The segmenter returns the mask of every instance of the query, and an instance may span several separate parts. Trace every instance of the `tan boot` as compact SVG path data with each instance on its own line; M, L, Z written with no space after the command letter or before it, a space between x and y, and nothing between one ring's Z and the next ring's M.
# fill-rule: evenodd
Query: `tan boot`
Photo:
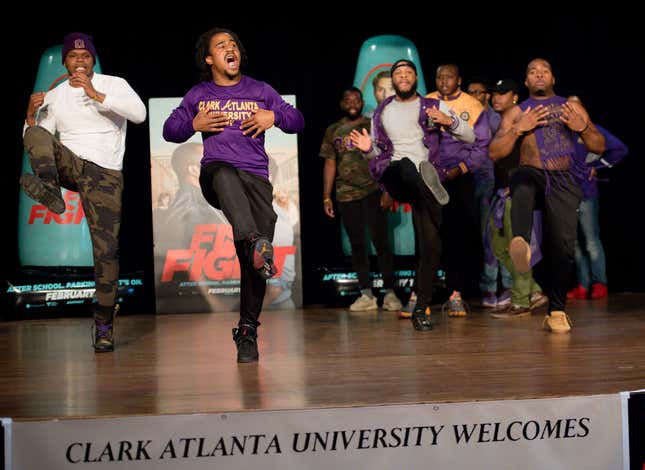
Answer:
M510 241L509 251L511 259L516 270L522 274L527 273L530 269L530 264L531 252L529 244L522 237L516 236Z
M543 323L543 326L545 330L555 333L569 333L572 328L572 324L571 320L568 316L564 311L554 311L550 313L552 314L546 316Z

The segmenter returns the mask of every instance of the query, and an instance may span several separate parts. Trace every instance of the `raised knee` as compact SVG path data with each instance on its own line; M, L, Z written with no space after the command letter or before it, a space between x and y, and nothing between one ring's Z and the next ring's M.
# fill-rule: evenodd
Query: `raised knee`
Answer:
M26 129L23 139L23 142L25 147L29 148L45 144L53 139L52 134L46 129L42 127L38 126L31 126Z
M25 139L43 138L47 137L51 137L52 135L48 130L40 126L31 126L26 129L24 136Z

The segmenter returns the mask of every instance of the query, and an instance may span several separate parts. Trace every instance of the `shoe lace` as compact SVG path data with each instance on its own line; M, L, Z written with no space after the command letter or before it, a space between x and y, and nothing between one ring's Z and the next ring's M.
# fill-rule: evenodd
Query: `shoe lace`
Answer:
M544 328L548 326L549 326L549 319L551 319L555 322L556 322L560 324L565 324L568 322L569 327L573 327L573 323L571 319L568 314L564 313L564 315L562 316L555 317L555 318L550 315L545 316L542 326Z
M99 338L108 338L110 335L112 326L110 323L96 322L96 327Z
M413 311L413 316L421 316L425 317L426 316L426 312L430 307L426 305L420 305L415 307Z
M243 326L235 329L235 340L237 344L247 343L251 343L255 342L256 336L250 327Z
M91 337L92 345L95 347L97 340L110 340L113 330L113 324L109 322L105 323L100 321L96 321L90 326L91 333Z

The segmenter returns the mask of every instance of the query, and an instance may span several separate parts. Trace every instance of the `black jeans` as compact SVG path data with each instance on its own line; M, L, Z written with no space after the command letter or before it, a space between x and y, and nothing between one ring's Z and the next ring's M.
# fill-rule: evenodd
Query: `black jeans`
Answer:
M479 279L483 262L483 253L479 225L477 221L478 211L474 204L475 192L474 179L472 173L466 173L452 180L443 183L450 197L450 201L443 208L443 224L441 232L444 245L442 264L445 268L446 274L446 285L449 291L458 291L464 294L469 295L478 290L477 280Z
M421 178L414 163L407 158L392 162L385 171L380 181L395 201L410 203L412 207L413 221L415 233L415 250L417 257L417 264L415 284L419 304L431 304L433 287L441 254L441 239L439 234L442 218L441 207Z
M257 234L272 240L277 217L272 207L272 185L268 180L238 169L227 163L215 162L202 167L200 175L200 185L205 198L213 206L222 210L232 226L235 246L241 270L240 299L240 316L239 325L260 326L258 320L266 290L266 280L262 279L252 266L247 239L251 234Z
M368 253L369 247L366 240L366 228L368 228L377 253L378 266L383 276L384 288L389 289L393 288L394 284L392 251L388 236L388 226L386 212L380 208L381 191L376 191L359 200L338 203L339 212L346 229L351 246L352 254L352 264L358 275L360 289L370 288L369 271L370 267Z
M513 172L510 184L512 200L511 219L513 235L522 237L530 243L534 209L542 209L542 261L536 266L535 277L549 298L549 313L553 311L564 310L566 303L566 296L570 281L575 269L575 244L577 236L578 210L583 194L578 184L569 173L558 171L547 171L523 165ZM547 184L549 191L547 195Z

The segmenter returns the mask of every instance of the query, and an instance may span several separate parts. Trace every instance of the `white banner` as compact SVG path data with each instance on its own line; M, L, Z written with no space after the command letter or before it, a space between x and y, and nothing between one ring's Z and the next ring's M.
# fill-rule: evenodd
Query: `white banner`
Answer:
M151 469L168 468L195 469L215 468L238 469L395 469L546 469L619 469L623 467L621 408L620 394L583 397L470 403L411 405L330 409L139 417L104 419L76 419L12 423L13 469Z

